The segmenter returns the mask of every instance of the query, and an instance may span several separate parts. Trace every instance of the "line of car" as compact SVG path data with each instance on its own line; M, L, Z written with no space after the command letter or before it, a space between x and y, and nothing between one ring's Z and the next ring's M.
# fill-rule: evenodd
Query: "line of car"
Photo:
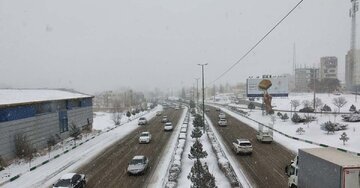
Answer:
M142 155L137 155L132 158L133 159L129 162L127 170L128 175L141 175L145 173L148 168L149 164L149 160L146 156ZM141 132L139 138L139 144L147 144L151 142L152 136L150 132L148 131L144 131L146 132ZM173 126L171 122L168 118L168 117L164 115L161 120L161 123L164 123L164 131L171 131L173 130ZM147 123L146 119L142 119L143 122L140 123L140 117L138 125L146 125ZM158 116L161 116L163 112L159 111L155 114Z
M251 143L249 139L241 138L239 138L232 142L232 147L236 154L252 154L253 148ZM264 143L271 143L273 140L273 135L271 130L264 130L264 128L263 126L259 126L259 129L256 135L257 142L258 141ZM224 127L228 126L228 122L227 122L225 113L221 112L221 110L220 108L216 108L216 112L217 110L219 113L218 117L219 119L218 124L220 127Z
M238 154L250 154L251 156L253 149L252 144L251 144L250 140L243 138L239 138L232 142L232 147L235 153ZM228 123L226 119L226 114L222 112L220 108L216 108L216 111L220 113L218 115L219 121L218 119L218 124L220 127L224 127L228 126Z

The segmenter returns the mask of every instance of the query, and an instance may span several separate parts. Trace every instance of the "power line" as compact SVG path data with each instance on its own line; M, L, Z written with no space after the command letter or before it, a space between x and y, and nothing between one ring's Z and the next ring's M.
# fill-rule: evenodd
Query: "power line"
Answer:
M211 84L217 81L218 80L226 74L231 70L238 64L252 51L264 40L267 36L289 16L304 0L300 0L283 18L273 27L270 30L249 50L235 63L231 66L223 73L220 76L210 83Z

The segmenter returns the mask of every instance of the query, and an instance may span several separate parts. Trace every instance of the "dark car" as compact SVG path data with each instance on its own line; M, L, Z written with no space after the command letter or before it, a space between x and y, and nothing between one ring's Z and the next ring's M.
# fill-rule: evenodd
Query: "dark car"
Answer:
M85 176L84 174L70 173L66 173L68 174L64 174L53 186L53 188L84 188L86 184Z

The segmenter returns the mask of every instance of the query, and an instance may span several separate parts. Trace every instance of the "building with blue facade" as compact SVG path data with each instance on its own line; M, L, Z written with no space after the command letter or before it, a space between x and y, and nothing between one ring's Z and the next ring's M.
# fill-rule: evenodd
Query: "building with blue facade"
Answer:
M93 97L92 96L71 91L44 89L0 89L0 156L5 159L12 159L15 155L15 137L18 135L25 135L27 140L32 147L37 149L41 149L47 146L49 139L54 138L57 142L69 137L69 131L70 125L75 125L81 129L92 127L93 117L92 101Z

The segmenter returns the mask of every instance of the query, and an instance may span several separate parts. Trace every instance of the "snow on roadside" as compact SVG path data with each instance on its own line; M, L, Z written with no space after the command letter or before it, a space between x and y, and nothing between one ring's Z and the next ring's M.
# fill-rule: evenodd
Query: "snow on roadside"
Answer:
M60 178L62 174L74 171L81 166L85 164L98 154L114 143L123 138L138 127L136 119L132 121L124 124L108 132L105 132L83 144L63 155L51 161L44 165L39 167L33 171L28 171L29 167L28 164L23 165L21 168L24 173L19 178L12 182L3 185L3 187L49 187L54 183ZM94 127L104 127L104 129L113 126L113 122L106 120L110 118L106 116L99 116L94 119ZM149 112L149 113L142 115L148 119L152 119L156 115L156 111L162 110L160 105ZM13 171L11 175L16 175Z
M225 168L229 165L230 165L226 170L230 179L236 178L236 182L237 180L239 184L240 182L240 187L247 188L251 188L252 186L251 184L242 170L242 168L235 158L236 156L231 155L229 152L232 152L231 148L225 146L223 143L225 143L221 137L220 136L218 132L214 127L214 126L211 121L208 117L209 116L205 115L206 120L208 124L212 131L210 135L210 139L217 139L218 141L216 145L214 147L217 151L223 153L221 154L217 154L222 157L218 157L219 159L219 163L222 163ZM235 173L236 177L233 177L233 175L229 175L234 172ZM232 171L234 171L233 172L229 172ZM230 181L233 182L233 180Z
M360 122L343 122L340 115L335 116L331 114L316 114L317 120L305 125L301 123L295 124L289 119L284 122L275 114L276 120L274 128L288 135L313 142L324 144L337 148L341 148L353 152L360 153L360 145L358 144L360 141ZM290 100L298 100L300 103L305 100L311 101L313 97L313 93L292 93L286 98L273 98L272 103L275 107L275 109L284 110L291 110ZM316 94L316 97L320 98L324 104L326 104L331 107L333 111L339 109L332 104L333 98L344 97L348 101L345 106L341 108L341 112L349 112L349 108L353 103L358 110L360 106L359 101L355 101L354 95L344 94L340 95L324 94ZM274 132L274 140L295 153L297 153L299 148L308 148L319 147L316 145L310 144L292 139L284 136L278 133ZM325 131L320 129L320 125L328 121L335 121L339 123L348 125L347 130L342 131L338 131L333 134L329 134ZM270 125L271 121L270 116L263 116L260 110L255 110L251 111L244 109L241 110L246 111L250 114L249 118L256 120L266 125ZM258 129L258 125L255 121L250 120L243 116L226 108L221 107L224 112L228 113L243 122L247 124L256 130ZM345 131L350 139L345 145L339 140L340 136ZM300 135L296 133L296 130L301 127L304 129L305 133ZM229 106L235 106L248 108L244 105L229 104ZM291 118L290 112L286 114ZM223 104L225 103L220 101L219 104ZM302 105L296 109L301 109Z
M298 149L301 148L313 148L318 146L294 140L284 136L278 133L274 132L273 135L274 140L277 142L281 144L290 150L294 153L297 153ZM258 131L258 125L257 123L234 112L226 108L222 107L220 107L222 111L239 120ZM270 121L270 117L268 116L263 117L265 118L258 119L258 118L255 120L262 122L267 125ZM251 115L250 118L253 118ZM215 106L218 107L220 106Z
M214 152L213 153L212 147L210 141L206 135L204 135L200 138L200 142L203 144L203 148L208 154L208 155L205 159L201 159L202 162L206 162L209 168L210 173L214 175L217 187L222 188L231 187L229 181L218 166L217 159ZM189 187L191 186L191 182L187 177L190 172L192 167L194 163L194 161L189 159L188 156L191 147L195 141L195 139L191 138L191 133L194 128L193 124L192 123L194 118L192 117L191 116L187 136L187 143L184 152L182 156L182 162L181 171L180 175L178 179L178 187Z
M158 164L157 164L153 174L152 175L149 182L147 183L147 187L155 187L153 188L163 187L168 175L168 169L172 160L172 156L176 155L174 154L181 151L174 150L174 149L177 145L186 144L183 142L178 141L178 137L181 129L181 125L182 125L185 119L186 115L188 111L188 108L185 108L183 111L178 123L173 131L173 133L171 137L166 145L160 160Z

